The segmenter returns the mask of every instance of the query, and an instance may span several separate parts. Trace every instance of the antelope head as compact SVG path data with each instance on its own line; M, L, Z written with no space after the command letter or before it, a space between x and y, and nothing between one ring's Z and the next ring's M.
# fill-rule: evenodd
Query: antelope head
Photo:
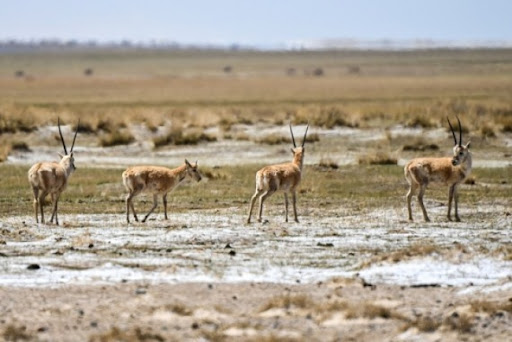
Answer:
M198 182L201 181L202 178L199 172L197 165L197 159L196 161L193 165L189 163L187 159L185 159L186 169L187 174L193 179L194 179Z
M447 118L451 131L454 141L453 156L452 161L452 165L455 166L462 164L467 160L469 153L470 141L466 145L462 145L462 130L460 121L458 117L457 118L459 126L459 141L457 141L455 133L453 128L448 118Z
M305 150L304 146L306 141L306 137L309 126L309 124L307 125L305 133L303 139L301 147L297 147L294 137L294 136L291 124L289 125L293 146L294 146L291 150L292 154L293 152L294 160L298 158L301 162L303 158Z
M71 172L72 172L77 169L76 168L74 161L73 149L78 131L80 120L78 122L77 126L70 151L70 153L68 154L66 146L61 130L60 122L60 118L58 118L58 125L59 133L65 154L63 155L59 153L58 153L61 159L60 163L66 166L66 168L70 168Z

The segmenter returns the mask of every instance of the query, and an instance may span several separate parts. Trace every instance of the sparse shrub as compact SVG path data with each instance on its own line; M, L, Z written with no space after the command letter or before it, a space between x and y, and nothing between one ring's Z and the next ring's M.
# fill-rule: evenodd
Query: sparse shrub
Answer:
M330 107L326 108L322 108L319 114L314 117L311 121L311 124L327 128L333 128L337 126L355 127L346 119L348 116L348 114L344 112L344 111L337 107ZM307 118L304 123L308 122Z
M450 329L458 331L462 333L469 333L473 327L474 323L474 318L467 314L460 314L455 312L444 319L444 325L450 328Z
M359 164L376 165L396 165L397 163L397 159L384 152L376 152L378 153L369 154L359 157L358 162Z
M291 144L291 138L286 137L276 134L272 134L261 138L257 140L258 143L263 144L273 145L284 144Z
M27 341L32 340L32 336L28 335L26 331L26 327L22 326L8 325L4 330L2 335L5 341Z
M29 152L31 151L27 143L22 141L15 141L11 143L11 147L13 151L14 150L24 152Z
M80 121L78 125L78 129L79 133L83 133L88 134L95 133L95 130L90 123ZM73 125L72 130L75 131L76 131L77 127L77 125Z
M273 308L283 308L288 309L292 307L303 308L307 308L312 307L314 303L310 297L302 294L294 295L287 294L282 296L275 297L270 300L262 306L259 312L263 312Z
M166 135L154 138L153 141L155 147L159 147L172 144L177 145L195 145L201 142L208 142L217 141L217 137L203 133L199 133L193 132L185 135L181 129L170 130Z
M114 127L113 123L109 120L108 119L104 120L105 119L100 119L97 124L96 127L97 130L101 130L105 132L109 133L113 132L114 128Z
M135 137L128 132L117 131L116 131L104 136L100 139L100 146L105 147L107 147L119 145L126 145L131 143L135 141Z
M313 76L320 77L324 75L324 71L323 68L319 67L318 67L313 70Z
M84 71L84 75L87 76L92 76L94 72L92 68L86 68Z
M320 141L320 138L318 134L316 133L311 133L313 134L308 134L306 137L306 142L308 143L312 143Z
M233 69L234 68L230 65L227 65L223 67L223 72L226 73L231 73Z
M403 151L435 151L439 150L439 146L438 145L433 143L429 144L423 143L418 143L416 144L404 145L402 148Z
M331 159L324 159L322 158L319 163L319 166L323 168L333 169L337 169L339 168L338 164Z
M435 125L427 115L416 115L410 119L406 122L406 126L409 127L414 127L431 128L435 127Z
M0 134L5 133L15 133L19 131L27 133L31 132L36 130L36 126L28 119L15 118L9 117L5 117L0 114Z
M292 67L290 67L286 69L286 75L291 76L295 76L296 74L296 69Z
M22 70L16 70L15 73L15 77L20 78L24 77L25 76L25 72Z
M419 331L424 332L428 332L428 333L436 331L441 325L442 323L439 319L435 319L429 316L425 316L427 317L420 317L414 321L411 322L404 328L407 329L411 327L416 327Z

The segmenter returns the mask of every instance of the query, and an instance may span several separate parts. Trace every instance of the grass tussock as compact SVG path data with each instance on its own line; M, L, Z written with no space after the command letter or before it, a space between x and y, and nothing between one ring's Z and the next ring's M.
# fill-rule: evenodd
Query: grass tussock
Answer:
M490 315L494 315L500 312L506 312L512 315L512 300L509 299L501 301L490 301L480 300L471 302L470 305L473 312L482 312L486 313Z
M366 165L396 165L397 163L397 158L392 156L389 154L385 152L376 152L374 153L370 153L363 156L359 157L358 162L359 164Z
M291 138L283 136L276 134L272 134L258 139L255 141L261 144L273 145L286 144L290 144L292 143Z
M327 158L322 158L319 162L318 166L321 168L330 169L334 169L334 170L339 168L339 166L336 162L331 159Z
M466 313L460 314L455 312L445 318L443 322L443 326L445 326L449 329L457 331L460 333L470 333L475 324L474 316Z
M33 340L33 336L27 333L27 330L25 326L18 326L10 324L5 327L2 334L4 341L28 341Z
M275 308L281 308L285 309L296 308L300 308L302 309L311 307L315 304L310 297L306 295L302 294L294 295L289 294L281 296L277 296L271 299L260 308L258 312L263 312Z
M406 318L394 310L390 308L372 303L366 303L362 304L355 304L351 305L346 309L345 314L347 319L365 318L372 319L378 318L389 319L396 319L403 320Z
M411 328L416 328L421 332L430 333L434 332L439 329L442 325L442 320L429 316L423 316L408 322L403 328L404 331L407 330Z
M147 332L139 327L132 329L121 329L117 327L113 327L108 331L100 334L94 335L90 337L89 342L116 342L120 341L127 342L153 341L160 342L167 341L164 337L159 334L155 333Z
M120 145L127 145L132 143L135 141L135 137L130 133L126 131L114 131L113 133L107 134L100 138L99 144L103 147L108 147Z
M217 141L217 137L201 132L196 132L184 133L182 129L172 129L165 135L154 138L153 141L155 148L156 148L168 145L196 145L203 142L212 142Z

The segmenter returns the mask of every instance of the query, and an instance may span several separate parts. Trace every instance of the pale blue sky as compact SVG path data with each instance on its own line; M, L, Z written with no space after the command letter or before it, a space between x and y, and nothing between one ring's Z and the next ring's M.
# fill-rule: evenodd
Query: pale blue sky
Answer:
M204 43L225 44L238 43L257 46L267 46L283 44L291 41L346 38L369 40L386 38L399 40L420 39L449 40L495 40L512 41L512 0L427 0L423 1L405 0L311 0L259 0L255 1L233 0L188 0L174 1L152 0L139 1L121 0L87 0L83 1L67 0L0 0L0 40L11 39L42 39L116 41L124 39L135 41L175 41L181 43Z

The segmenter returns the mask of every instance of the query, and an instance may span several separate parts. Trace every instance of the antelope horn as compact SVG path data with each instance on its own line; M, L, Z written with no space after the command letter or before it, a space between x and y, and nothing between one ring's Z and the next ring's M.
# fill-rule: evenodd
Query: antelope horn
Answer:
M304 146L306 141L306 137L309 126L309 122L308 125L307 125L303 140L302 145L303 148Z
M457 145L457 142L455 134L452 126L447 116L447 120L449 124L451 130L451 134L452 133L455 145Z
M457 115L457 118L459 126L459 146L462 146L462 130L460 121Z
M73 150L75 142L79 127L80 121L80 120L79 118L75 134L73 140L72 145L70 150L70 154Z
M294 148L295 146L296 148L296 143L294 137L292 128L291 123L289 124L292 140Z
M60 119L58 116L58 128L60 136L64 150L66 156L68 154L67 151L67 150L63 136L61 130L60 123Z

